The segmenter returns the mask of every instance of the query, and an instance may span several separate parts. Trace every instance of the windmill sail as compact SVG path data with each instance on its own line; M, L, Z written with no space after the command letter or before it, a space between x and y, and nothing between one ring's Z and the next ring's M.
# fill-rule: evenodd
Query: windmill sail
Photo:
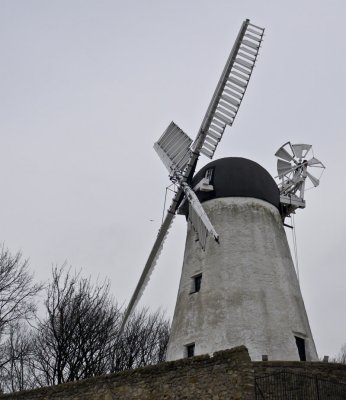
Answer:
M296 157L299 159L301 159L305 157L310 150L312 146L307 144L292 144L291 146L295 156Z
M193 150L200 152L210 158L212 158L227 125L232 126L246 90L256 61L264 33L264 29L256 26L246 20L242 25L236 41L233 47L222 74L213 96L201 126L199 133L193 146Z
M294 154L291 143L289 142L287 142L279 148L275 154L275 156L282 159L291 162L289 161L293 161L296 164L298 164L294 157ZM285 149L288 148L292 153L292 155Z
M188 135L184 132L173 122L171 123L160 138L154 145L154 148L157 153L168 170L171 174L175 171L182 171L190 158L190 146L192 142Z
M203 250L205 249L206 244L208 235L208 231L205 225L202 221L200 217L197 213L195 209L191 206L191 203L189 203L189 212L188 219L196 233L198 242L199 242Z
M202 248L205 249L206 242L208 234L212 235L217 242L219 237L203 208L198 198L193 190L185 183L183 183L182 186L189 204L189 219L197 235Z
M316 187L319 185L319 179L318 179L311 174L312 173L307 172L307 175L311 181L315 188Z
M322 162L316 158L314 157L313 157L309 160L308 161L308 165L311 166L315 167L324 168L324 166Z
M292 171L292 167L291 163L285 161L281 159L279 159L277 160L277 164L278 176L281 177L285 175L285 174Z
M175 213L168 212L163 223L160 228L156 239L147 261L141 275L135 290L132 296L124 315L120 329L120 332L122 332L126 323L141 297L146 286L150 278L150 276L156 264L158 258L162 249L164 241L168 233L170 227L175 216Z

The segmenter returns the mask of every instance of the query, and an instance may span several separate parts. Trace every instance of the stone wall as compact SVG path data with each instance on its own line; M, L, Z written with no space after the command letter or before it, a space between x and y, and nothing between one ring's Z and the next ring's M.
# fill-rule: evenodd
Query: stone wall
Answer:
M263 377L278 372L290 372L303 375L316 377L330 381L346 383L346 365L332 363L314 362L283 362L279 361L257 362L251 362L248 352L244 345L233 349L215 353L213 357L206 355L137 369L88 379L81 381L0 396L0 400L150 400L182 400L186 399L213 400L255 400L255 378ZM281 382L277 382L270 388L271 392L276 392L275 386ZM296 397L296 398L312 399L316 397ZM318 397L322 400L326 398L334 398L329 396L325 397ZM296 391L296 387L291 386L292 391Z
M168 362L157 365L89 379L83 381L75 382L13 394L0 396L0 399L13 400L126 400L164 400L177 399L244 400L254 400L254 391L253 368L246 348L242 346L231 350L215 353L213 357L205 356L198 356L191 359L185 359L173 362Z

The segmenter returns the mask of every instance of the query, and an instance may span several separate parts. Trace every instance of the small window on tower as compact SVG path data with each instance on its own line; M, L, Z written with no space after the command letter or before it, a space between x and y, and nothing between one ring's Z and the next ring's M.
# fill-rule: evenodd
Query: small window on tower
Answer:
M213 176L214 168L210 168L208 169L207 169L205 173L205 177L208 181L210 184L212 181Z
M195 343L190 343L192 344L189 344L185 346L186 350L186 356L187 358L194 357L195 353Z
M192 284L191 293L195 293L200 291L201 287L202 278L202 274L199 274L192 277Z

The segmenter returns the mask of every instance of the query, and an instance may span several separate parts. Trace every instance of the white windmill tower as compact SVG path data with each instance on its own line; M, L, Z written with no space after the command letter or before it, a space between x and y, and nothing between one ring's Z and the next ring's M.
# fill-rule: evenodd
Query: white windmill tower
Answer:
M279 158L278 164L281 181L279 188L267 171L255 162L241 158L230 157L211 162L194 175L199 154L212 158L227 125L232 126L243 98L256 61L264 30L245 20L242 25L195 140L194 142L172 121L154 147L168 170L170 179L178 188L164 220L139 281L125 313L122 328L138 302L155 264L172 221L176 213L185 214L188 221L186 245L180 283L167 352L167 359L172 360L194 355L209 353L245 344L253 360L258 360L267 354L271 360L316 360L317 355L283 225L284 218L297 208L306 206L303 198L305 181L309 174L306 168L318 164L323 166L317 159L306 161L304 157L309 145L290 145L291 155L284 146L276 153Z

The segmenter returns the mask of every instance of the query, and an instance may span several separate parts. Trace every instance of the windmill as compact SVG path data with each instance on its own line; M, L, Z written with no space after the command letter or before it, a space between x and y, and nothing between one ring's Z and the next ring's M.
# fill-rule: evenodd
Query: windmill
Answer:
M280 208L285 207L286 216L295 210L292 199L300 189L304 192L298 173L306 179L305 162L282 156L284 149L280 152L280 176L285 177L281 185L281 197L286 196L288 204L281 206L278 187L268 172L256 163L242 158L230 157L214 161L206 165L195 175L198 158L202 154L212 159L227 126L232 126L245 93L254 68L265 30L245 20L242 25L220 78L200 128L194 141L172 121L154 147L169 173L169 178L177 187L174 197L160 228L154 244L124 316L122 324L123 328L140 298L156 262L169 229L176 213L184 214L188 221L188 230L181 278L167 353L168 360L199 354L209 353L242 344L247 345L251 358L260 359L265 353L273 359L316 359L316 352L283 226ZM300 166L295 169L290 165L294 160ZM297 175L297 179L287 176L291 172Z

